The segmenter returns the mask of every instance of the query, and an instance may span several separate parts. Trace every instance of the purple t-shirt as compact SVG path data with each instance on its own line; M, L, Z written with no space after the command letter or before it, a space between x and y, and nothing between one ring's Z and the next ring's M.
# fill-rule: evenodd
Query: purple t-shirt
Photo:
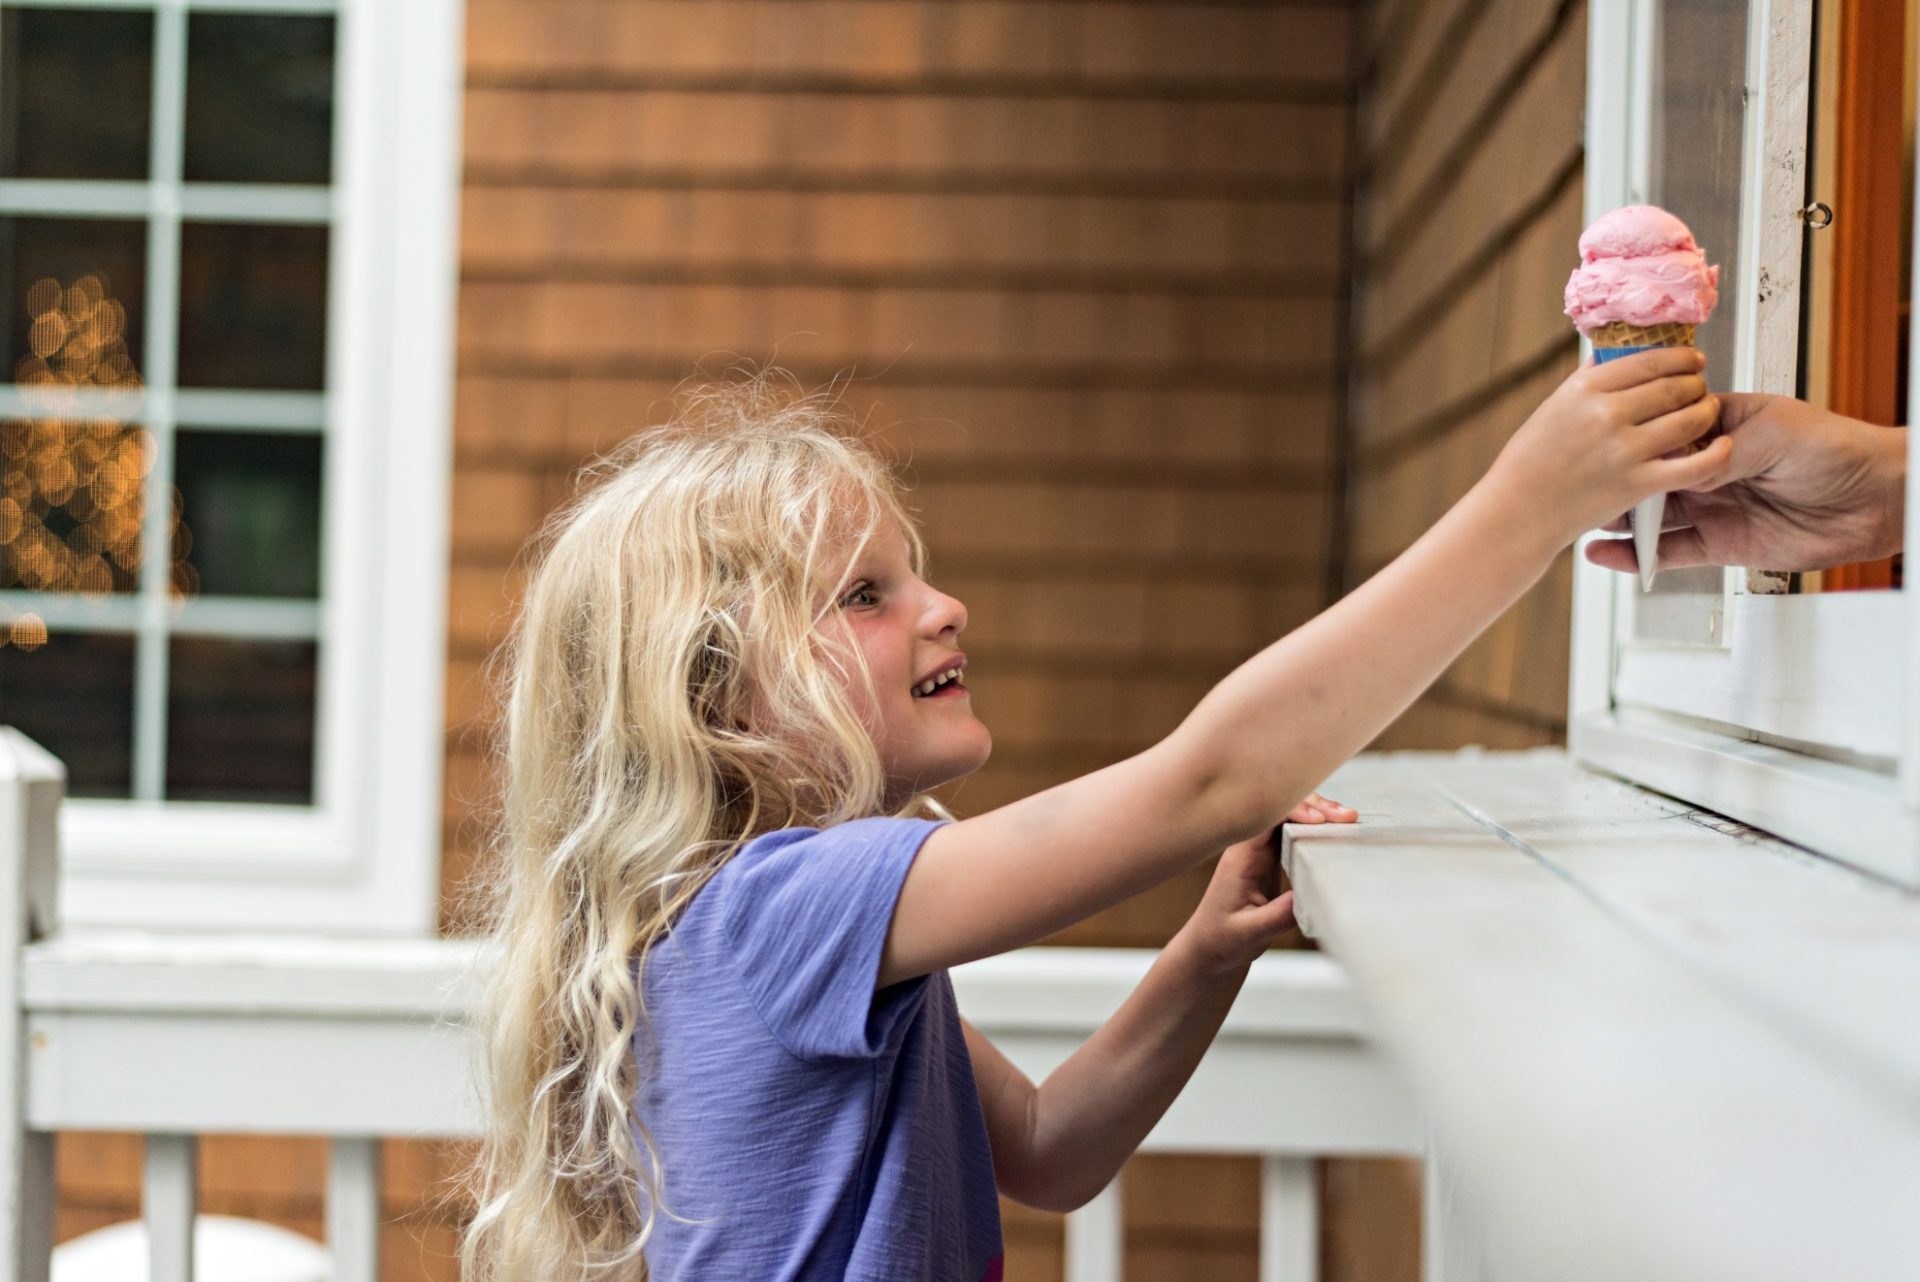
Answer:
M1001 1226L988 1137L952 988L944 970L874 991L880 957L902 881L934 821L865 818L826 829L786 829L750 841L711 879L649 956L644 979L649 1021L634 1039L641 1071L635 1111L657 1147L664 1173L663 1209L697 1224L660 1214L645 1253L653 1282L999 1282L1004 1264Z

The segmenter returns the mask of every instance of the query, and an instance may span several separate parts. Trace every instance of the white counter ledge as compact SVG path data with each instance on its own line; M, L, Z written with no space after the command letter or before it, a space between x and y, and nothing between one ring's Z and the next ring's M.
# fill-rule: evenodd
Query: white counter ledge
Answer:
M1357 759L1324 788L1363 813L1357 827L1292 828L1287 857L1306 924L1340 961L1420 1098L1475 1240L1445 1245L1467 1268L1499 1282L1578 1279L1905 1282L1920 1278L1920 898L1678 804L1578 769L1557 752L1514 754L1401 754Z

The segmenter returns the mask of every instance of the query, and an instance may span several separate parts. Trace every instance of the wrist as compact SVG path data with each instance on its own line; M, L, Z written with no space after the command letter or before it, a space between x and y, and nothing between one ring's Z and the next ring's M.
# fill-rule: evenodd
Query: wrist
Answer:
M1869 427L1866 445L1873 459L1873 474L1879 484L1876 508L1882 519L1878 532L1876 556L1890 556L1904 550L1904 534L1908 460L1908 436L1906 428Z
M1191 917L1161 951L1160 963L1169 968L1175 978L1196 987L1211 987L1224 982L1237 983L1245 977L1253 959L1240 955L1224 941L1216 941Z
M1528 564L1543 568L1591 526L1591 522L1576 523L1568 518L1571 505L1553 500L1544 487L1508 473L1496 463L1457 504L1455 510L1461 520L1474 527L1477 545L1488 553L1496 549L1517 555Z

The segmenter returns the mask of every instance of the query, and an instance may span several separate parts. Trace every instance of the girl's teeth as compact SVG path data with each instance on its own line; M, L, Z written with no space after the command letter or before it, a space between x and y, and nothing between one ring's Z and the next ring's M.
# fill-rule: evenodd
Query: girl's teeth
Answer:
M920 689L923 695L931 693L936 687L936 682L932 680L924 682Z

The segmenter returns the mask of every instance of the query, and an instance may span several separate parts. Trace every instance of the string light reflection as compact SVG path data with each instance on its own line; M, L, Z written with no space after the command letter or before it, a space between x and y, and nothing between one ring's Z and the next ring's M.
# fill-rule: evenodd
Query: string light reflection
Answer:
M136 393L143 384L126 348L126 312L99 275L84 275L68 284L49 278L38 280L26 291L29 352L16 363L15 378L31 416L0 421L0 588L93 597L138 592L142 564L147 482L157 457L152 433L140 425L100 416L100 406L82 404L81 390ZM198 591L198 575L186 559L192 539L183 522L181 493L173 488L169 524L168 594L178 603ZM32 650L48 642L48 627L36 613L0 619L0 645Z

